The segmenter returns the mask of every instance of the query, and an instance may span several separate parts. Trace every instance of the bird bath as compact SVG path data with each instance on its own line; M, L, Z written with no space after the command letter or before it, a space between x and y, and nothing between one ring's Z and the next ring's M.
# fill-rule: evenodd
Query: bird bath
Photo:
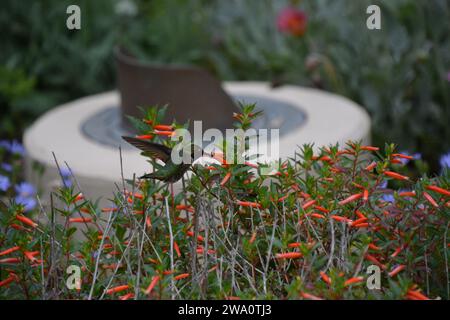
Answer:
M232 113L239 111L235 102L256 103L256 110L263 110L263 115L253 123L255 129L279 129L279 157L286 158L293 155L296 149L304 143L315 143L316 147L354 140L369 142L370 118L362 108L346 98L318 90L294 86L283 86L275 88L264 82L226 82L222 84L205 70L192 66L147 64L136 59L118 47L115 52L119 92L113 91L86 97L56 107L42 116L24 133L24 144L26 151L26 179L37 184L36 174L32 169L35 162L42 164L46 170L39 183L46 191L61 184L53 152L60 164L67 163L75 175L85 195L92 199L109 198L117 191L116 183L120 183L123 177L127 179L147 173L152 169L146 159L140 155L140 151L121 139L121 135L135 135L125 115L141 116L136 106L163 105L168 104L166 123L174 119L180 124L190 120L191 128L194 121L201 120L203 129L214 128L224 131L233 125ZM120 159L119 146L122 151Z

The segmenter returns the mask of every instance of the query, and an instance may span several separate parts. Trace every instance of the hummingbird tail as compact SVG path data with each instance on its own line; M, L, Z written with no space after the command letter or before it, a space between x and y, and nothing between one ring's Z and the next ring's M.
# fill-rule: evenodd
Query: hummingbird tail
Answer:
M152 179L156 178L152 175L154 174L146 174L140 177L138 178L140 179Z
M146 174L138 178L141 179L154 179L161 180L163 179L154 173L149 173L151 174Z

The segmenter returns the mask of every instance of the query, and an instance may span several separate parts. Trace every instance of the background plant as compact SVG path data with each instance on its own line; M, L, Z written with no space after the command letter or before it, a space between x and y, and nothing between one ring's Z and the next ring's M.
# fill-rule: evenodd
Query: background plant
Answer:
M450 135L448 127L450 105L448 73L450 69L448 23L450 16L449 4L446 0L356 1L347 0L295 1L210 1L194 0L134 1L130 0L106 1L78 1L83 13L83 25L81 31L71 32L65 28L66 7L74 1L41 0L30 4L16 1L4 1L0 22L4 35L0 57L0 102L2 109L0 136L20 138L22 131L37 115L58 104L78 97L114 88L113 46L123 44L139 57L157 63L197 64L207 68L223 80L269 80L275 85L290 83L321 88L344 95L359 103L370 112L373 122L373 137L375 144L383 145L386 140L398 142L401 150L421 153L435 173L439 170L439 157L450 150ZM277 16L287 5L303 10L307 17L307 31L301 38L280 32L277 28ZM382 30L370 31L365 27L366 9L369 4L379 4L382 11Z

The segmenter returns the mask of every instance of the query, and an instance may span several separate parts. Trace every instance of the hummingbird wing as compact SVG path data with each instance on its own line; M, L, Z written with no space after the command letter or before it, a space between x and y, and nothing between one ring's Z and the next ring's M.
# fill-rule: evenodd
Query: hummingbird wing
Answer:
M129 143L143 151L144 153L153 158L161 159L165 164L170 158L172 149L163 145L154 143L141 139L126 136L122 136L123 139Z

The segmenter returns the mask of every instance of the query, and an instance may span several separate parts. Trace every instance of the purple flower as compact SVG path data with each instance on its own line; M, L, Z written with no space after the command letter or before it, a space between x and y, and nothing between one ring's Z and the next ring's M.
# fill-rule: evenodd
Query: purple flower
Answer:
M60 171L60 173L62 177L64 185L68 187L72 186L72 182L71 178L72 174L70 170L66 167L62 167Z
M383 180L378 186L379 189L384 189L386 188L388 183L387 180Z
M392 203L396 201L395 200L393 194L383 194L381 198L383 201Z
M23 182L15 186L15 189L18 195L26 197L33 196L35 195L36 191L34 186L30 183L26 182Z
M401 151L400 153L408 156L412 156L413 158L413 160L419 160L423 157L422 156L420 153L416 153L412 154L407 151ZM397 159L404 165L408 164L410 161L409 159L399 158Z
M18 154L22 156L25 154L25 150L22 144L16 140L14 140L10 142L6 140L2 140L1 142L0 140L0 147L5 149L11 153L14 154Z
M18 140L14 140L11 142L10 151L10 152L14 154L18 154L23 156L25 154L25 150L22 144L17 141Z
M28 211L33 209L36 205L36 201L34 197L36 193L35 187L31 184L27 182L23 182L15 186L15 188L17 195L15 198L16 203L21 204L24 206L25 211Z
M446 154L442 155L440 159L440 163L442 170L450 168L450 152L449 152Z
M27 211L29 211L36 207L36 201L34 198L30 197L26 197L16 196L15 198L15 202L24 206L24 210Z
M0 175L0 190L5 192L6 191L8 190L11 185L9 178L6 176L4 176Z
M11 172L13 168L11 164L6 163L2 163L1 166L2 169L7 172Z

